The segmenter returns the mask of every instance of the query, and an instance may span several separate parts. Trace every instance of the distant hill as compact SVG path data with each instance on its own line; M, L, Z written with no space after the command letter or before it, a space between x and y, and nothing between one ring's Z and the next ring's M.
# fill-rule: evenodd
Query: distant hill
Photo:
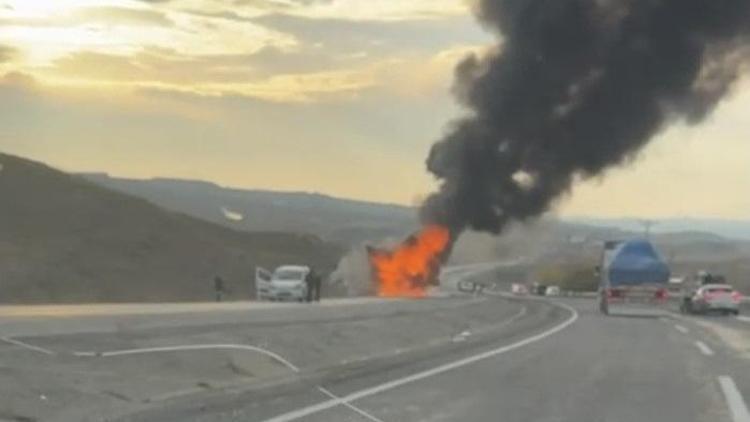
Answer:
M213 276L222 275L231 291L229 298L246 299L253 295L252 276L254 265L272 266L284 263L308 263L323 269L332 269L340 256L341 249L312 235L270 232L246 233L235 231L179 213L166 211L144 200L106 189L82 179L18 157L0 154L0 303L163 301L205 300L212 298Z
M750 240L750 220L728 220L701 218L667 218L655 220L652 232L660 234L676 233L681 234L688 232L698 235L712 234L728 238L746 240ZM566 220L570 222L592 226L615 228L628 231L641 232L642 227L636 218L602 218L576 217Z
M207 182L166 179L137 180L113 178L103 174L87 174L82 177L99 185L144 198L162 207L240 230L275 230L287 232L306 232L350 246L365 242L377 242L385 238L402 238L417 227L416 209L408 207L342 199L311 193L294 193L224 188ZM529 224L513 224L500 236L472 233L464 234L454 249L451 262L457 264L497 260L522 262L533 267L555 262L597 261L604 240L627 239L643 236L643 229L635 219L570 218L566 219L544 218ZM702 269L725 273L750 292L750 222L713 220L665 219L653 228L652 239L678 275Z
M643 232L623 230L618 228L557 221L553 219L543 219L532 224L515 224L510 226L501 237L493 237L485 234L469 232L463 235L454 249L452 260L456 264L497 260L508 262L518 262L520 267L531 268L526 274L526 281L534 281L537 271L552 266L579 264L590 266L592 271L601 255L603 241L608 240L624 240L643 237ZM675 276L684 276L703 270L725 275L731 283L750 295L750 241L737 240L710 233L687 231L678 233L652 233L651 239L670 266ZM525 281L515 275L513 282Z
M336 198L314 193L292 192L280 192L226 188L208 182L170 179L135 180L109 177L105 174L81 174L82 178L108 188L146 199L157 205L169 210L177 211L238 230L251 231L276 231L313 234L326 240L348 245L395 236L399 237L415 228L417 223L415 210L408 207Z

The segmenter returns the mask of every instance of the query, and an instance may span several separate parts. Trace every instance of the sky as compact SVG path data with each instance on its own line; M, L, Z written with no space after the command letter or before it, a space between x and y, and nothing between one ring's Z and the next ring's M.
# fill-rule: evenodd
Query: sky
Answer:
M0 151L33 158L70 172L104 172L126 178L172 177L208 180L233 187L320 192L343 197L413 205L436 187L423 165L430 146L462 112L450 95L454 66L466 54L487 48L498 41L474 22L469 3L459 0L0 0ZM708 121L696 127L677 125L665 131L630 163L594 180L581 180L569 194L559 200L554 211L562 215L604 217L689 217L750 219L750 80L741 81Z

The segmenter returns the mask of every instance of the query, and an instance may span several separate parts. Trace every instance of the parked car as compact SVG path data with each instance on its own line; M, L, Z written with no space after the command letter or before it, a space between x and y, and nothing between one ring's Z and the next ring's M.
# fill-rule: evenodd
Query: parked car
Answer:
M692 296L685 298L681 304L681 310L686 313L704 313L715 312L738 315L740 311L740 306L743 296L729 285L712 284L700 287Z
M477 284L472 281L468 280L462 280L458 283L457 287L460 292L469 293L473 293L478 289Z
M516 295L528 295L529 291L526 285L519 283L513 283L511 287L511 292Z
M561 290L559 286L554 285L552 286L548 286L546 290L546 296L560 296L561 292Z
M307 286L306 279L311 270L308 266L303 266L286 265L277 268L272 274L263 268L256 269L256 287L258 300L287 301L304 301L307 295Z
M546 296L546 294L548 286L543 284L535 283L532 286L532 287L531 291L533 295L542 296Z

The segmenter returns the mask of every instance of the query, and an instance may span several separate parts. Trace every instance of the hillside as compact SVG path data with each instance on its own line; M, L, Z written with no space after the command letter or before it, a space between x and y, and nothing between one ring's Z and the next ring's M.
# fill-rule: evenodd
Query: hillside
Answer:
M528 225L512 225L501 237L494 237L479 233L466 233L455 247L452 259L455 263L480 262L498 259L506 262L519 261L519 268L531 268L523 278L514 273L512 282L535 280L539 273L551 268L587 266L591 275L601 253L603 241L615 239L623 240L642 237L642 233L614 228L567 223L549 219L544 219ZM651 237L657 248L670 265L675 276L681 277L703 270L725 275L730 282L750 295L750 242L722 237L714 234L688 231L676 233L654 233Z
M652 232L661 234L674 233L682 234L690 232L699 236L709 233L727 238L750 241L750 220L735 220L700 218L666 218L654 220L655 224L652 228ZM642 227L637 218L593 218L579 217L570 219L569 222L605 228L616 228L629 231L642 231Z
M212 278L218 274L226 280L233 299L248 299L253 292L252 273L255 265L272 266L283 263L309 263L323 269L332 269L341 253L338 247L325 243L315 236L273 232L245 233L231 230L178 213L165 211L144 200L108 190L81 179L17 157L0 154L0 286L0 303L164 301L206 300L212 297Z
M161 179L140 180L115 178L102 174L81 174L85 179L105 187L146 199L166 209L180 212L238 230L250 231L265 230L313 234L327 240L348 245L353 245L366 241L394 236L399 237L416 227L416 211L408 207L336 198L314 193L292 192L279 192L225 188L208 182L170 179Z
M241 230L252 231L264 228L287 232L306 232L350 246L368 242L377 243L386 238L401 239L416 227L416 212L413 208L335 198L317 194L231 189L205 182L168 179L137 180L113 178L102 174L88 174L81 177L100 185L146 199L166 209L183 212L195 217ZM529 224L513 224L499 237L467 232L455 247L451 262L457 264L497 260L520 261L533 268L569 263L593 263L599 258L603 240L635 238L642 236L644 231L636 219L567 219L544 218ZM670 262L676 275L686 275L701 268L725 274L735 283L750 293L750 241L743 239L742 227L750 227L750 223L739 221L666 219L655 225L652 238L662 253ZM528 277L533 278L535 273L529 272Z

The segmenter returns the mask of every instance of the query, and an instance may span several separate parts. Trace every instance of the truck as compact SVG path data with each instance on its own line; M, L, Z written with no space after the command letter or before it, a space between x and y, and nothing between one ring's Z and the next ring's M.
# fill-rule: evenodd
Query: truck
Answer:
M630 240L628 241L609 241L605 242L598 271L599 279L599 309L604 315L609 315L613 306L623 304L649 307L666 305L669 298L669 281L671 276L669 267L657 251L653 244L647 240Z

